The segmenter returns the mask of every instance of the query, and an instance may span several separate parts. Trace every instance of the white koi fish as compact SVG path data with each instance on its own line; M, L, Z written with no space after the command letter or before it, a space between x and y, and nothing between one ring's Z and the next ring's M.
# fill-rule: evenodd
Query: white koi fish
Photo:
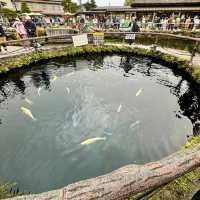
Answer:
M142 87L140 90L138 90L137 94L136 92L136 97L140 95L142 93L143 89Z
M30 117L30 118L35 121L38 119L35 118L30 110L24 107L21 107L21 111L26 115Z
M53 82L57 80L59 78L56 76L54 76L52 82L53 80Z
M87 145L95 143L99 141L105 141L106 139L106 137L98 137L94 138L88 139L82 142L81 145Z
M70 72L72 73L68 73L67 76L71 76L74 75L74 72Z
M26 98L25 99L25 100L28 104L33 105L33 103L30 99Z
M118 113L122 112L121 111L122 105L120 104L117 110Z
M40 86L38 89L38 96L42 95L40 93L40 92L42 89Z
M140 124L140 121L136 121L136 122L130 125L131 130L132 129L136 127L136 126Z
M69 95L70 93L70 89L67 87L66 89L68 93Z

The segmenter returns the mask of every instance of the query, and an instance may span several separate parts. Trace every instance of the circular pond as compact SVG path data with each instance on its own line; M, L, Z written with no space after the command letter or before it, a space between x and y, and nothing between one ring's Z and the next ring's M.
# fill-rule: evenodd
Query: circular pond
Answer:
M160 159L178 150L186 140L188 134L192 134L194 125L199 119L199 89L180 75L164 65L158 64L149 59L126 55L115 55L109 56L96 55L88 58L60 59L52 60L12 72L0 78L0 156L1 163L0 168L0 182L17 182L21 191L40 192L58 188L73 182L107 173L127 164L141 164Z

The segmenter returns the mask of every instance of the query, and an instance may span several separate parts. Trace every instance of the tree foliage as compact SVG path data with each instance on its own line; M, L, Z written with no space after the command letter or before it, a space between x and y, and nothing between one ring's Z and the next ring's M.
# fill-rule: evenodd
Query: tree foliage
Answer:
M75 13L78 9L79 8L78 5L70 0L62 0L62 4L64 12L66 12Z
M83 5L87 11L91 10L97 7L95 0L91 0L87 2Z
M134 0L125 0L125 1L124 5L127 6L132 6L130 5L134 4Z
M21 13L30 13L31 12L26 2L21 2Z
M0 13L4 15L3 16L10 19L15 18L16 18L17 14L16 11L10 10L12 9L4 8L0 8Z
M16 186L16 183L10 184L12 183L6 183L4 184L0 184L0 199L7 198L15 196L14 195L10 193L10 189L15 186Z

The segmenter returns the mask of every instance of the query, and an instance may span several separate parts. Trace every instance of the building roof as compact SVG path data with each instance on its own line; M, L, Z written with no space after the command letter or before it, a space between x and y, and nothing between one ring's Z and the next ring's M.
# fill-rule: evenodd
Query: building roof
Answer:
M155 0L134 0L134 3L132 4L137 3L135 4L142 3L140 4L147 3L161 3L159 4L165 3L163 4L167 3L174 4L181 3L185 3L183 4L188 3L199 3L200 5L200 0L159 0L161 1Z
M51 4L57 4L55 5L61 4L62 0L52 0L54 1L50 0L22 0L29 3L36 3ZM14 0L17 2L21 2L21 0Z
M94 10L100 10L113 9L128 9L132 7L130 6L100 6L93 9Z
M198 11L199 13L200 9L200 6L196 7L178 7L172 6L174 7L141 7L133 8L133 11L138 12L149 12L164 11Z
M151 5L200 5L200 0L134 0L134 4L133 2L132 7L133 7L141 5L148 5L146 6Z
M132 10L133 9L129 6L101 6L103 7L98 7L93 9L92 11L98 11L113 12L120 12Z

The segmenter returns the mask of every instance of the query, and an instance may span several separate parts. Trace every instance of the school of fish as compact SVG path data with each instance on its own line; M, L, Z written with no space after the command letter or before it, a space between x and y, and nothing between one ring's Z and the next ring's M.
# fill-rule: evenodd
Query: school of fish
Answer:
M88 145L96 143L100 141L104 141L108 138L104 137L93 137L95 138L91 138L86 140L82 142L81 141L81 145ZM27 108L22 106L20 109L21 109L21 113L22 112L27 116L29 117L34 121L38 120L33 116L33 115L30 109ZM140 124L140 121L136 121L136 122L130 125L130 129L131 127L132 129L139 124ZM25 101L30 105L33 105L33 103L30 99L26 98L25 97ZM142 93L143 89L142 87L141 90L140 88L136 94L136 97L140 95ZM120 104L117 110L117 113L120 113L122 108L122 104ZM37 92L39 97L42 94L40 93L42 89L43 88L39 87ZM55 75L52 80L55 81L58 79L57 75L56 77ZM70 94L70 89L67 87L66 89L68 94ZM74 74L73 72L68 75L70 76Z

